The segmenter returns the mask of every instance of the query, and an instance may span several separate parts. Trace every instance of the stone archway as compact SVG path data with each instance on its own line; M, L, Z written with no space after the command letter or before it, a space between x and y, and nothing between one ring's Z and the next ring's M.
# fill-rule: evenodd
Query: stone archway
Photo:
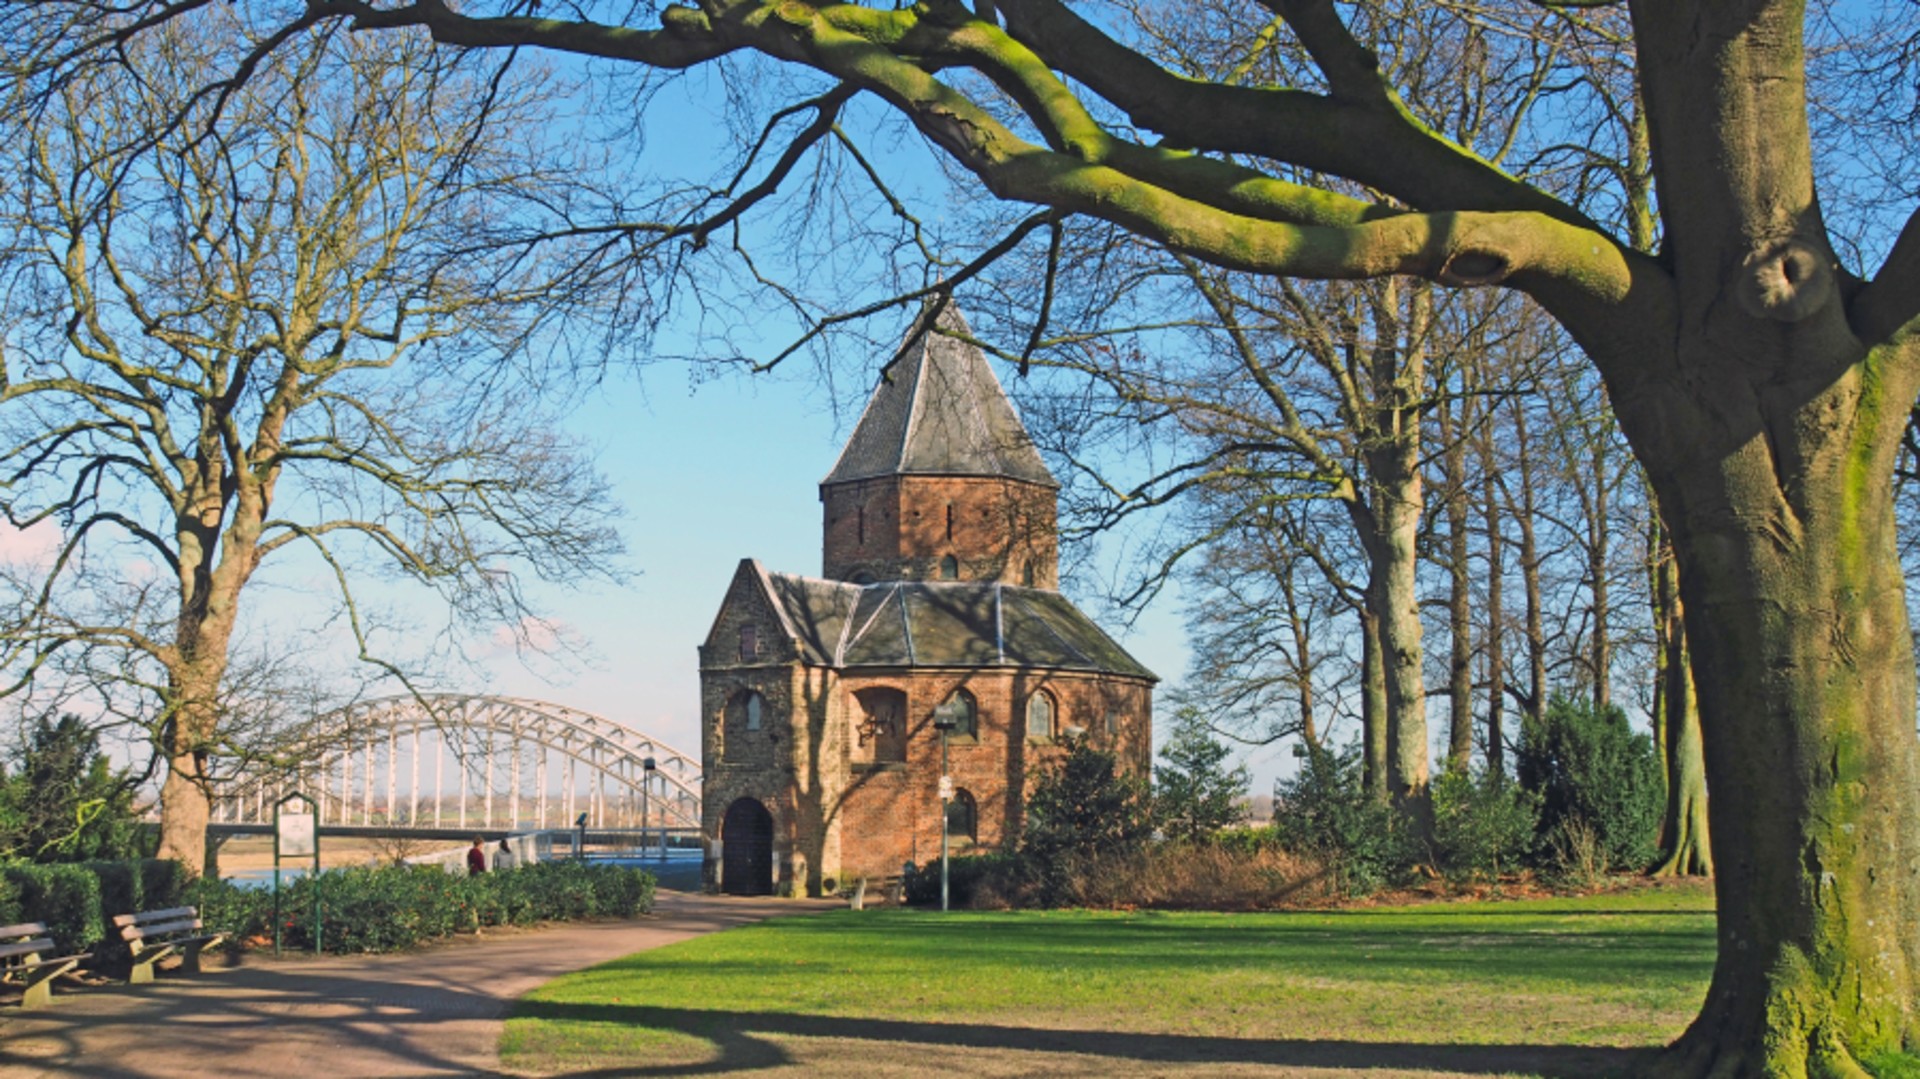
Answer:
M723 818L721 838L723 847L721 886L724 894L743 895L770 895L773 890L773 825L771 813L755 798L740 798L729 806Z

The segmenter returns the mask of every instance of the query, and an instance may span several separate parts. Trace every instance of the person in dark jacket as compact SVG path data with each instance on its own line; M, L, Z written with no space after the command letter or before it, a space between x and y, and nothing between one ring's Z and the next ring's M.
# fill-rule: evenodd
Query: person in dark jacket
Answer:
M467 866L470 876L478 876L487 871L487 857L483 847L483 841L482 837L476 837L466 856Z

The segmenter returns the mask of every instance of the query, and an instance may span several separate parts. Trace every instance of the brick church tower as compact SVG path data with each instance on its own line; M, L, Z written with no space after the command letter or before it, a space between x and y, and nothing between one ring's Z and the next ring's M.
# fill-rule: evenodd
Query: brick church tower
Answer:
M752 559L741 562L700 653L707 880L727 893L817 895L938 857L943 810L938 794L942 744L936 713L956 724L945 739L956 796L943 809L956 852L1001 847L1020 835L1027 783L1037 764L1059 753L1062 733L1078 732L1143 773L1149 767L1153 676L1058 591L1056 500L1058 487L980 351L950 335L925 332L924 318L877 389L819 492L824 509L822 577L770 572ZM965 324L949 304L939 328L965 334Z

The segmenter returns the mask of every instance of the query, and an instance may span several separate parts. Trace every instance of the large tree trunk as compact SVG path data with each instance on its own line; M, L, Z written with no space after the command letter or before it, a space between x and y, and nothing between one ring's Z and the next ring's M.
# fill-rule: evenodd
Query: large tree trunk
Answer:
M218 662L204 662L173 673L168 689L169 722L165 725L163 750L168 769L161 790L160 844L157 857L176 859L196 875L208 869L206 829L211 817L211 798L206 772L210 744L217 733L217 689L226 666L223 640Z
M1854 469L1850 454L1824 453L1788 481L1795 496L1766 517L1737 511L1784 466L1815 447L1781 447L1779 457L1758 435L1714 473L1673 476L1662 488L1682 568L1712 800L1708 809L1718 850L1719 954L1703 1013L1675 1048L1686 1074L1859 1074L1852 1065L1869 1054L1920 1044L1915 1004L1920 958L1920 768L1914 728L1914 671L1885 469Z
M1704 743L1719 906L1719 956L1704 1008L1669 1060L1687 1075L1856 1075L1875 1054L1920 1047L1920 743L1915 736L1915 670L1896 549L1891 480L1901 429L1916 392L1920 340L1881 341L1872 305L1850 313L1857 288L1828 246L1814 185L1805 82L1804 5L1790 0L1632 5L1673 285L1673 353L1662 357L1611 351L1600 322L1582 324L1625 431L1647 469L1676 549Z
M158 858L179 860L190 873L204 872L206 859L206 828L210 819L211 805L200 779L200 762L194 753L170 754L166 757L168 769L161 790L160 840L157 852Z

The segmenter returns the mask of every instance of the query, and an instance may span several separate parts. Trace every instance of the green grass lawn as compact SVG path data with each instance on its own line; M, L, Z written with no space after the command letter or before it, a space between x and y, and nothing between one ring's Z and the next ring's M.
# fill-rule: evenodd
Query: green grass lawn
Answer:
M1373 1068L1392 1074L1605 1074L1626 1068L1678 1033L1700 1003L1714 954L1711 894L1704 886L1675 886L1583 898L1268 914L849 911L774 921L628 957L551 982L520 1002L502 1043L503 1063L519 1071L678 1074L759 1068L887 1074L1313 1074L1319 1069Z

